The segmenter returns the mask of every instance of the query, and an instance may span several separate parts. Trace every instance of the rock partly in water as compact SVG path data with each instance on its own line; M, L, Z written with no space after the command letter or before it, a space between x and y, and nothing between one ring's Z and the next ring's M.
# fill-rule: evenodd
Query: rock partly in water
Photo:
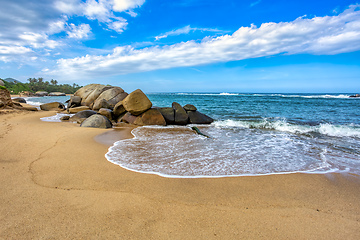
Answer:
M95 112L97 111L89 110L83 110L85 111L81 111L77 113L69 119L70 121L80 123L82 122L89 117L97 113Z
M72 114L75 114L79 112L87 110L92 110L87 106L78 106L80 107L76 107L68 108L67 111Z
M57 92L52 92L47 95L49 96L66 96L66 94L65 93Z
M166 124L166 122L163 116L158 109L153 108L151 109L150 109L138 116L136 118L133 124L141 126L152 125L158 125L165 126Z
M214 120L210 117L204 114L197 111L188 111L187 113L189 117L189 122L192 124L209 124L213 122Z
M40 109L45 111L58 110L64 110L65 108L64 104L63 104L59 102L50 102L52 103L48 103L40 105Z
M360 94L354 94L356 95L352 95L349 97L354 98L360 97Z
M113 120L113 111L109 109L105 108L101 108L100 110L99 108L98 114L102 115L106 117L110 120Z
M125 110L129 112L133 115L137 116L141 114L152 107L152 103L151 102L145 94L139 89L137 89L128 95L122 102L125 109Z
M197 109L194 105L188 104L186 104L183 108L187 111L196 111Z
M24 98L18 97L17 98L13 98L12 101L15 102L22 103L26 103L26 100Z
M112 128L112 124L110 120L104 116L103 115L95 114L86 119L81 123L80 127L84 127L99 128L103 128L107 129L108 128Z
M183 107L179 104L175 102L172 103L172 108L174 109L175 115L175 124L178 125L186 125L188 123L189 119L188 115Z
M158 108L159 111L163 116L167 124L167 125L171 125L175 124L175 113L173 108L171 107L164 107L162 108Z

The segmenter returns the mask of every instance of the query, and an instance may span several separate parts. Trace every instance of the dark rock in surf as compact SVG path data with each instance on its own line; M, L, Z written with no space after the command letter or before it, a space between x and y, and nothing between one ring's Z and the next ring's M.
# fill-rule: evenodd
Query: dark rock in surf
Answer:
M159 111L163 116L167 124L167 125L171 125L175 124L175 113L173 108L171 107L165 107L163 108L158 108Z
M189 121L192 124L209 124L213 122L214 120L210 117L197 111L188 111Z
M175 117L175 124L178 125L186 125L188 123L189 119L188 115L183 107L179 104L175 102L172 103L172 108L174 109Z

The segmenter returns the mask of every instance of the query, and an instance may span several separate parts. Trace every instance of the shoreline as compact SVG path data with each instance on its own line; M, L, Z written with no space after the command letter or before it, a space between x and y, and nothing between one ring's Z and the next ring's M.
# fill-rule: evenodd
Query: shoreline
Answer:
M181 239L220 239L248 238L253 239L269 238L284 239L292 238L307 239L355 239L360 238L360 202L360 177L335 173L327 174L304 174L300 173L262 176L215 178L210 179L200 178L164 178L156 175L138 173L124 169L107 161L105 157L109 143L119 136L129 137L129 129L111 130L80 128L74 124L41 121L40 117L52 116L55 112L15 112L0 115L0 160L1 182L0 207L2 223L0 227L0 237L6 239L86 238Z

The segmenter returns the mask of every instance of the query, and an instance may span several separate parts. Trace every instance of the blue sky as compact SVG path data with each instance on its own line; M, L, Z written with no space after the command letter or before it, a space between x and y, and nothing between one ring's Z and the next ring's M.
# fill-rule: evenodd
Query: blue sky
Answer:
M91 83L100 83L121 86L128 92L140 88L146 92L319 92L325 93L344 92L352 93L360 92L360 5L356 1L338 0L292 0L253 0L247 1L225 0L221 1L209 0L184 0L172 1L150 0L16 0L0 0L0 78L12 77L24 82L30 77L43 77L47 80L56 79L61 83L77 83L83 85Z

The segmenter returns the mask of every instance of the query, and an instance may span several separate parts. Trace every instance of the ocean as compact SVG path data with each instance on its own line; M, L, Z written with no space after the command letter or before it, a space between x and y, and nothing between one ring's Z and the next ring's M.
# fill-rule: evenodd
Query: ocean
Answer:
M165 107L170 107L173 101L183 104L194 104L199 110L216 120L210 125L198 126L200 130L211 138L204 137L195 133L190 126L144 127L137 128L132 131L134 138L116 142L109 150L106 157L109 161L122 167L134 171L155 174L166 177L189 178L210 177L247 176L294 173L298 172L309 173L317 173L340 172L360 175L360 98L349 98L350 94L253 94L231 93L151 93L147 94L154 106ZM46 101L53 101L55 97L45 98L28 98L29 103L40 103ZM65 99L70 97L56 97Z

